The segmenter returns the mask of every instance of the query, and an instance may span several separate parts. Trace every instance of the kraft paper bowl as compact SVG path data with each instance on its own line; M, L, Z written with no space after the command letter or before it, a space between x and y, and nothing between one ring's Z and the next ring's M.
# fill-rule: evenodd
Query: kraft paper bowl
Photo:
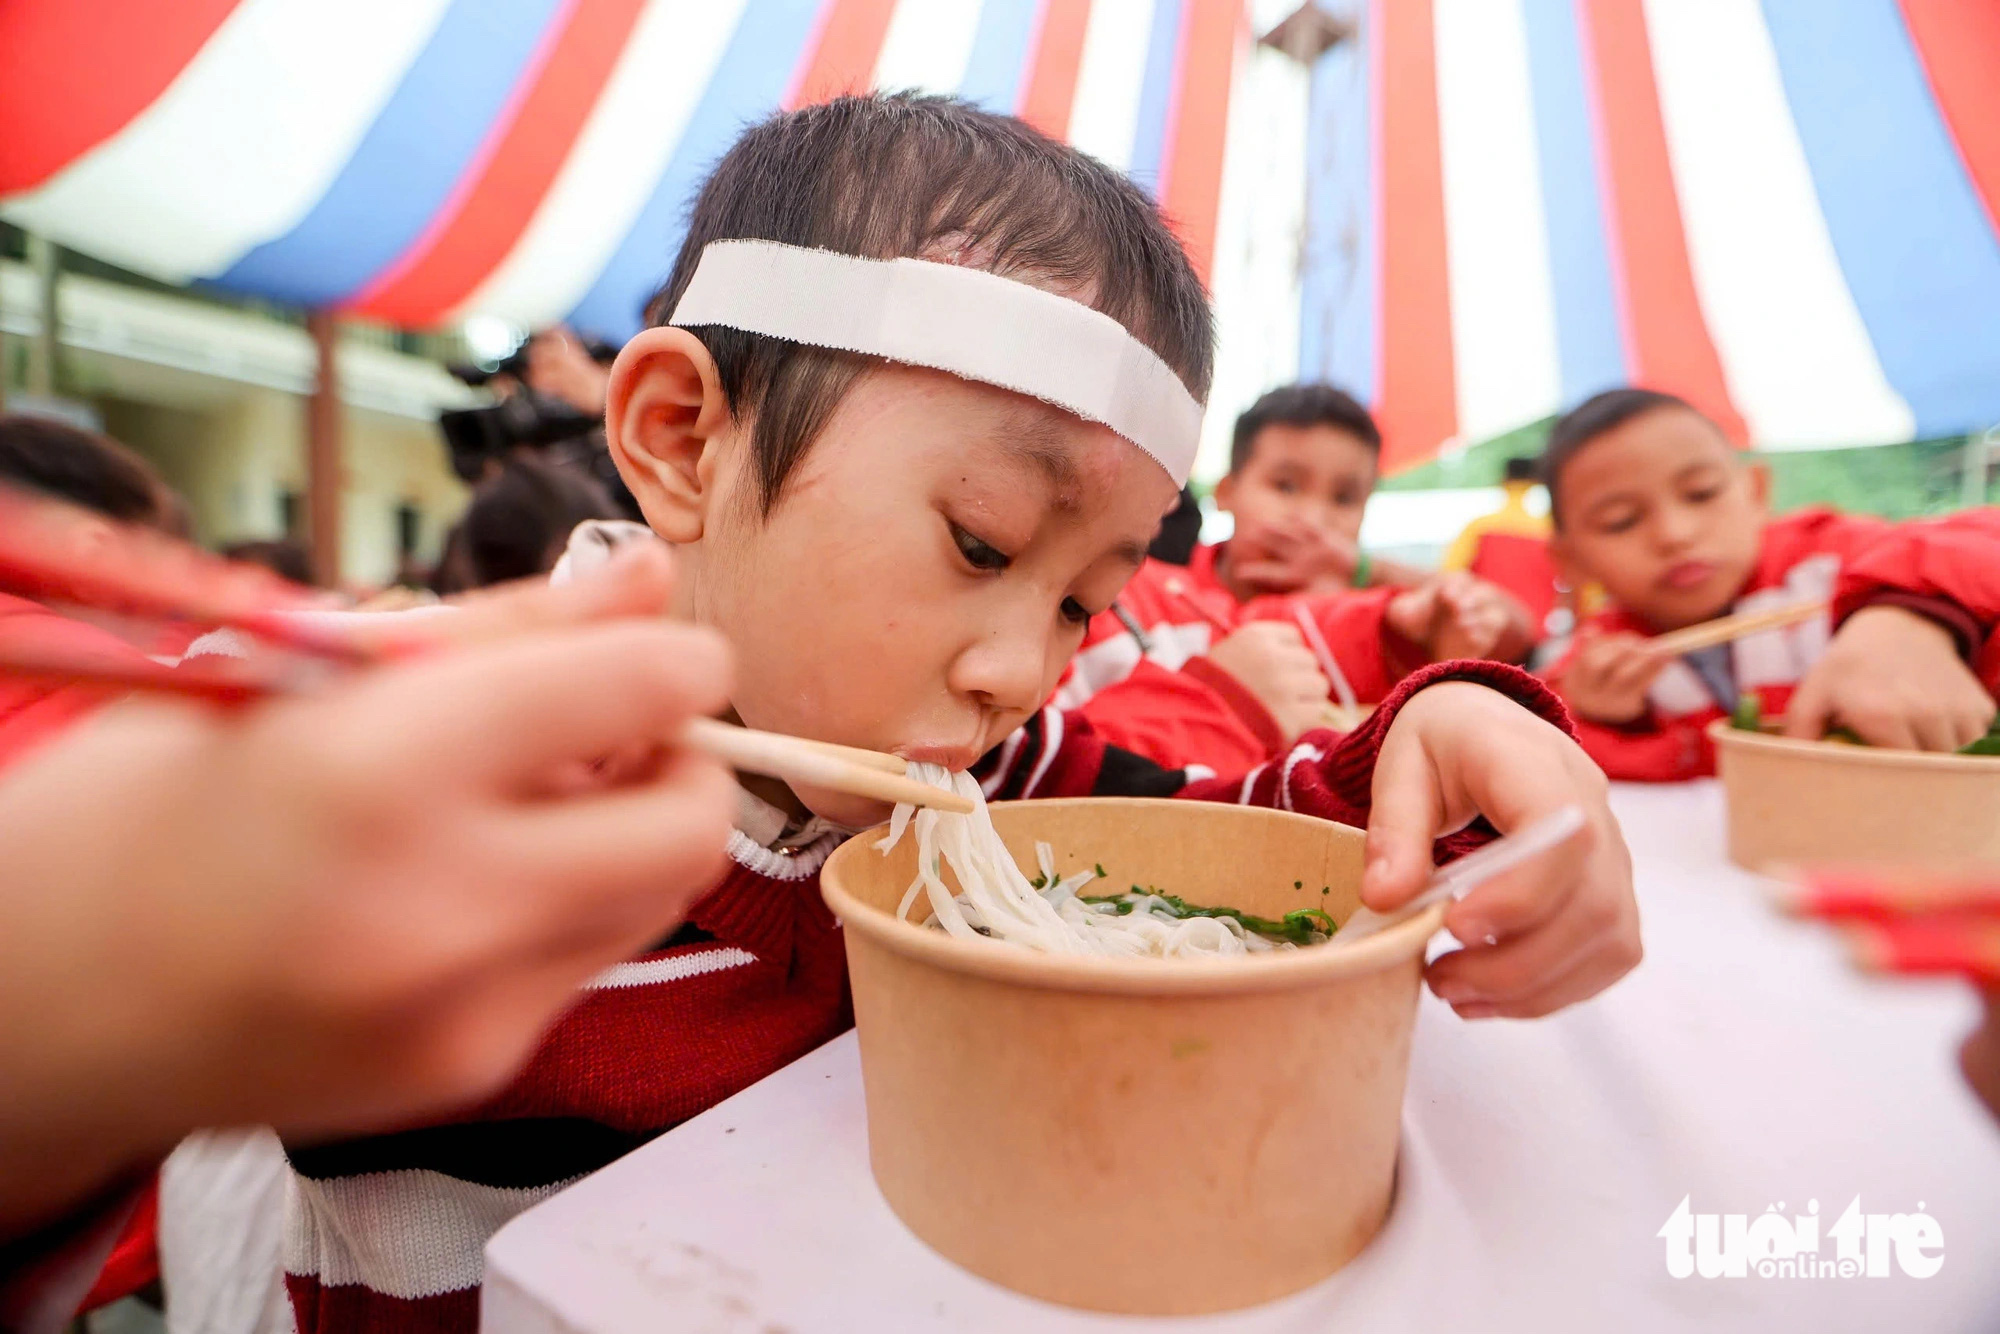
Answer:
M916 871L913 835L884 858L875 831L848 841L822 872L824 898L844 922L867 1105L871 1169L889 1205L925 1243L970 1271L1031 1297L1107 1312L1166 1315L1235 1309L1292 1293L1332 1274L1372 1239L1391 1205L1403 1094L1425 943L1441 924L1442 906L1340 952L1318 947L1233 960L1102 959L1055 956L989 941L962 941L893 916ZM996 804L991 817L1021 866L1033 868L1035 840L1052 843L1060 875L1102 864L1107 893L1145 884L1205 905L1226 904L1263 917L1318 906L1342 922L1357 907L1364 841L1359 830L1288 813L1199 802L1095 798ZM910 917L929 916L922 895Z
M1887 863L1962 867L1968 863L2000 863L2000 757L1962 756L1793 739L1732 728L1723 719L1709 726L1728 806L1729 857L1753 872L1807 864Z

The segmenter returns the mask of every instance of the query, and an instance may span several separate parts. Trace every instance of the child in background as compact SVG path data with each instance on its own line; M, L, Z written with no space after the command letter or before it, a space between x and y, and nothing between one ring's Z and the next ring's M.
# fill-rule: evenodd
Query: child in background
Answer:
M1381 436L1365 407L1331 384L1287 385L1264 394L1235 423L1230 472L1215 487L1216 506L1236 519L1230 541L1197 547L1185 569L1150 560L1120 595L1113 613L1096 617L1056 700L1089 720L1106 740L1169 766L1197 764L1216 771L1245 768L1279 752L1298 735L1326 723L1329 696L1377 703L1406 675L1427 663L1456 657L1520 661L1534 642L1527 613L1496 586L1464 574L1437 577L1368 557L1357 544L1365 507L1376 481Z
M1183 478L1162 454L1188 462L1211 367L1212 322L1200 282L1148 197L1120 175L1020 124L947 98L844 98L775 117L745 134L702 187L672 277L613 369L606 438L653 531L677 548L676 615L721 630L738 651L731 714L749 725L975 770L992 798L1120 793L1253 802L1371 826L1365 897L1379 908L1404 901L1425 880L1438 836L1486 816L1443 846L1447 853L1570 804L1586 810L1588 835L1470 894L1446 920L1469 947L1430 965L1429 981L1466 1016L1541 1014L1595 994L1638 960L1629 865L1595 770L1559 729L1560 705L1524 672L1490 663L1444 664L1413 678L1350 736L1319 733L1282 763L1206 784L1119 751L1045 704L1086 629L1137 569ZM483 1244L510 1215L803 1055L849 1025L841 932L819 897L818 872L834 846L890 813L884 804L803 785L745 780L728 869L672 938L594 982L507 1092L452 1119L355 1142L295 1150L288 1278L301 1330L473 1330ZM1086 326L1129 366L1175 378L1186 429L1162 452L1041 397L816 341L866 337L863 306L894 279L1035 312L1009 331L1017 348ZM800 305L779 266L839 276L857 309ZM965 345L969 315L941 300L903 315Z
M1612 778L1669 781L1711 774L1715 759L1703 729L1751 693L1767 719L1784 713L1786 735L1816 738L1840 724L1874 745L1949 752L1985 733L1996 711L1991 692L2000 681L2000 510L1972 510L1940 521L1897 523L1814 508L1771 519L1764 471L1748 465L1710 421L1677 397L1639 388L1600 393L1560 419L1552 430L1543 466L1555 522L1554 551L1573 585L1595 579L1614 604L1584 624L1571 651L1550 673L1576 717L1583 746ZM1745 636L1731 643L1669 659L1649 648L1648 637L1733 612L1754 612L1811 600L1829 601L1829 613L1802 625Z

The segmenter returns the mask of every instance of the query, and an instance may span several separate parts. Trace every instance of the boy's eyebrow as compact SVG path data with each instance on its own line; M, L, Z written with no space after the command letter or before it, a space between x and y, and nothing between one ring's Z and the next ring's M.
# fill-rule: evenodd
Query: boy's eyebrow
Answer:
M1067 448L1046 428L1039 430L1029 427L1017 432L1011 431L998 437L999 446L1014 459L1033 465L1059 492L1074 489L1079 480L1078 470Z

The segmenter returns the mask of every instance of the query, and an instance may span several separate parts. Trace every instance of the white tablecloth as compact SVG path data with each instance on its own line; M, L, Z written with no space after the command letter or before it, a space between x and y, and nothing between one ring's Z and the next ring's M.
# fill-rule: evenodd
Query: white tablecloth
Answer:
M1088 1315L1021 1298L966 1273L927 1250L888 1210L869 1178L856 1042L845 1036L515 1220L489 1245L484 1329L490 1334L656 1334L660 1331L881 1330L1502 1331L1992 1331L2000 1324L2000 1136L1959 1082L1952 1051L1974 1012L1968 996L1951 984L1874 983L1852 974L1825 933L1778 919L1760 900L1757 881L1724 862L1720 789L1709 783L1617 790L1613 798L1635 856L1648 960L1605 996L1548 1021L1463 1023L1426 994L1415 1037L1397 1201L1385 1231L1339 1275L1293 1298L1230 1316L1150 1322ZM1944 1231L1944 1268L1933 1277L1782 1279L1669 1277L1659 1230L1685 1196L1695 1213L1800 1214L1816 1198L1824 1231L1858 1194L1865 1213L1929 1212Z

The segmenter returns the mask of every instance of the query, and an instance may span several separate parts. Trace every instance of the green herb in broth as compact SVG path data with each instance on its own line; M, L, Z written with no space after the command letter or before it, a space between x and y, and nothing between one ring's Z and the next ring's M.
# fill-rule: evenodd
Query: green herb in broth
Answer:
M1755 695L1740 695L1730 717L1731 729L1761 733L1767 730L1762 718L1760 702ZM2000 717L1996 717L1987 734L1956 750L1959 755L2000 757ZM1821 739L1829 742L1859 746L1868 744L1848 727L1840 726L1829 729Z
M1116 916L1130 915L1141 902L1150 899L1159 903L1170 916L1183 919L1197 917L1235 919L1245 930L1268 939L1304 946L1323 942L1338 931L1338 923L1323 910L1312 908L1293 911L1276 920L1259 917L1231 907L1194 905L1179 897L1136 885L1124 894L1100 896L1078 895L1084 903L1107 905Z

